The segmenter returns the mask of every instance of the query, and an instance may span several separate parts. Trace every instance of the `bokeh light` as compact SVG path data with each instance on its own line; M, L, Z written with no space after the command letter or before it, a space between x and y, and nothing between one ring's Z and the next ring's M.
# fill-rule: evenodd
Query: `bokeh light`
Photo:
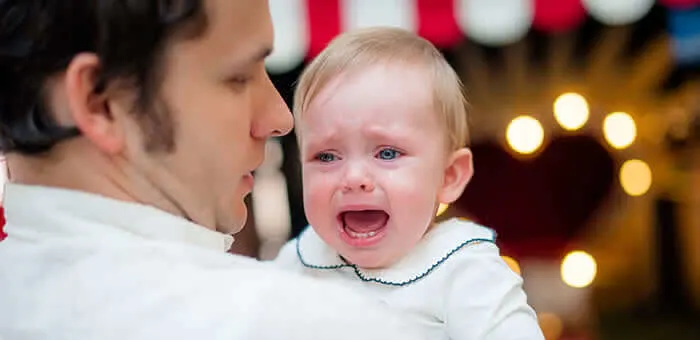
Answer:
M621 166L619 176L620 183L624 191L631 196L640 196L646 193L652 185L652 173L648 164L641 160L634 159L627 161Z
M553 107L554 116L560 126L566 130L572 131L580 129L585 125L589 118L589 106L587 101L582 95L575 93L564 93L555 100Z
M519 116L511 121L507 128L506 137L509 146L515 151L522 154L531 154L542 146L544 138L544 131L539 121L533 117L527 116Z
M577 288L583 288L589 286L594 280L597 273L597 265L595 259L588 253L581 251L573 251L564 258L561 265L561 275L563 282L572 287Z
M623 149L631 145L635 141L637 134L637 130L635 121L629 114L622 112L613 112L606 117L603 124L603 130L606 141L613 147L617 149Z
M546 340L557 340L561 338L564 328L563 322L561 318L555 314L551 313L538 313L538 321L541 329Z
M534 7L529 1L514 0L484 1L480 0L462 0L454 2L455 16L458 24L464 33L474 41L487 46L502 46L517 42L523 38L530 29L534 13Z
M604 24L609 25L625 25L632 24L645 16L653 6L655 2L654 0L583 0L582 3L590 16Z

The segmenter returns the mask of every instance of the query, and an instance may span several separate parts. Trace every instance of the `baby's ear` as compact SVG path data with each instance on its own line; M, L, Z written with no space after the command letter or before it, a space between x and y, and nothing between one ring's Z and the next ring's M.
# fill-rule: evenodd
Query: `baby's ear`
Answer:
M438 198L439 203L450 204L457 200L462 194L466 186L472 178L473 173L472 152L467 148L463 148L453 152L449 157L444 172L444 179L443 184L438 193Z

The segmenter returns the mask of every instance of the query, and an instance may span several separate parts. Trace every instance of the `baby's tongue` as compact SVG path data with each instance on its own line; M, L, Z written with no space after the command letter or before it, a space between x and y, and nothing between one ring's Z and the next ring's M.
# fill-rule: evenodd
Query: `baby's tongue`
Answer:
M346 212L342 215L344 226L345 227L357 233L365 233L377 230L385 226L389 217L387 213L380 210L368 210L366 211L352 211Z

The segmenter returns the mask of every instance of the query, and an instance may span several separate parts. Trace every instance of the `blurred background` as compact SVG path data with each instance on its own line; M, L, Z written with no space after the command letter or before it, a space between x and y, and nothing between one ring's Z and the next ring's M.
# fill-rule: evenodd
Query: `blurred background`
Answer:
M542 326L550 339L700 339L700 0L271 0L275 32L275 52L268 62L268 69L278 89L291 106L294 87L301 70L337 34L350 29L375 25L404 27L437 44L463 80L471 107L470 116L475 175L462 198L444 211L440 217L462 216L496 229L503 256L523 275L530 302L540 315ZM258 172L251 204L254 228L247 228L253 247L236 250L265 259L274 257L281 244L305 227L296 139L291 135L269 144L267 164Z
M291 107L295 83L303 67L336 35L350 29L369 26L397 26L416 32L438 46L463 80L470 104L470 121L476 174L459 202L441 209L439 218L462 216L497 230L503 257L523 277L530 304L538 311L546 339L700 339L700 0L270 0L275 30L275 52L266 63L273 82ZM301 177L295 135L268 142L267 161L256 173L256 185L249 202L251 217L231 252L272 260L281 246L306 226L301 195Z

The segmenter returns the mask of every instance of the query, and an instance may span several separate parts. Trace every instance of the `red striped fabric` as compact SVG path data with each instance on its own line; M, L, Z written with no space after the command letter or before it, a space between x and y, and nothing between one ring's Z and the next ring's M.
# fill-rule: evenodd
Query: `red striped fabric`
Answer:
M341 9L340 0L306 0L307 6L307 15L309 27L309 51L307 58L312 58L319 54L333 38L342 32L341 15Z
M698 6L700 6L700 0L658 0L659 3L667 7L678 10L689 9Z
M470 32L463 32L457 22L457 17L456 13L458 0L416 0L407 2L407 6L415 6L418 26L417 33L442 48L449 48L460 42ZM307 58L312 58L322 51L332 39L343 31L342 0L306 0L309 41L309 49ZM587 15L586 10L581 0L532 0L535 9L532 27L537 30L550 33L555 33L573 30L583 23ZM670 8L683 9L700 5L700 0L657 0L661 4Z
M586 18L586 11L582 4L581 0L534 0L535 9L533 21L532 25L535 29L546 32L562 32L569 31L579 26Z
M447 48L455 45L464 39L464 36L456 22L455 7L455 0L416 0L418 20L418 34L427 39L440 48Z

